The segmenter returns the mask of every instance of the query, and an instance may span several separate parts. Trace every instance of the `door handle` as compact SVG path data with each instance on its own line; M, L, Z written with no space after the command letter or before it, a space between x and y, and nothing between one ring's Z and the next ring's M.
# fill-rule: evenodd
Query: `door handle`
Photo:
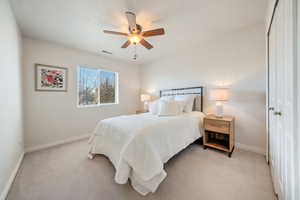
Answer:
M269 107L269 111L273 111L274 109L274 107Z
M275 111L274 114L275 115L281 116L283 114L281 112L277 111Z

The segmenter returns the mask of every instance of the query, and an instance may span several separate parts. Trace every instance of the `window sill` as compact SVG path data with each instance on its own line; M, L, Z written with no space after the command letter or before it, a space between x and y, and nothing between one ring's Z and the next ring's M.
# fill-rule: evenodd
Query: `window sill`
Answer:
M106 103L106 104L92 105L77 105L77 108L90 108L99 107L108 106L117 105L120 103Z

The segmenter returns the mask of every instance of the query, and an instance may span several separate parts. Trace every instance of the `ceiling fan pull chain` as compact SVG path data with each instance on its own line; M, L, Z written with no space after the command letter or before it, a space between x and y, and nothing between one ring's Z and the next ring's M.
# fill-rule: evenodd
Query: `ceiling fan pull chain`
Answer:
M134 43L134 54L133 59L136 60L137 58L137 54L136 43Z

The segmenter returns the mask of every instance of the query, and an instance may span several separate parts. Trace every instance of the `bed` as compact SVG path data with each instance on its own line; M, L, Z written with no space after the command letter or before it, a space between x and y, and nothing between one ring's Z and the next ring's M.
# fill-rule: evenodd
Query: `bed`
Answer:
M90 145L89 158L93 159L96 154L102 154L109 158L116 170L115 177L116 184L125 184L130 180L132 187L138 192L143 195L156 191L161 182L165 179L167 175L164 169L164 163L202 136L203 106L203 87L193 87L191 88L182 88L163 90L160 91L160 97L176 95L186 95L191 94L196 95L194 100L193 111L188 113L184 113L176 116L167 116L161 117L148 113L133 115L127 115L106 119L99 122L94 132L89 141Z

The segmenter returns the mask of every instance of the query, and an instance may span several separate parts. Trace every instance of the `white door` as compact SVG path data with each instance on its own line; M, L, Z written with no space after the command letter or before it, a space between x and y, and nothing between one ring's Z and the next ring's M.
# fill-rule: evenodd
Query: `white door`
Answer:
M281 83L278 82L279 78L278 68L280 60L280 52L279 54L280 49L278 48L279 44L279 39L280 35L279 31L278 10L274 16L271 28L269 35L269 127L270 151L270 155L269 160L270 158L271 169L273 180L275 192L278 194L282 193L282 183L279 177L279 155L280 149L279 151L280 146L279 141L279 127L281 127L278 117L274 114L276 109L278 108L278 97L280 97L278 87Z
M295 147L293 138L295 138L294 131L294 90L295 86L294 73L295 71L293 35L293 0L279 0L274 15L269 34L269 116L269 139L270 153L269 157L275 192L277 193L280 200L295 200L295 170L294 155Z

